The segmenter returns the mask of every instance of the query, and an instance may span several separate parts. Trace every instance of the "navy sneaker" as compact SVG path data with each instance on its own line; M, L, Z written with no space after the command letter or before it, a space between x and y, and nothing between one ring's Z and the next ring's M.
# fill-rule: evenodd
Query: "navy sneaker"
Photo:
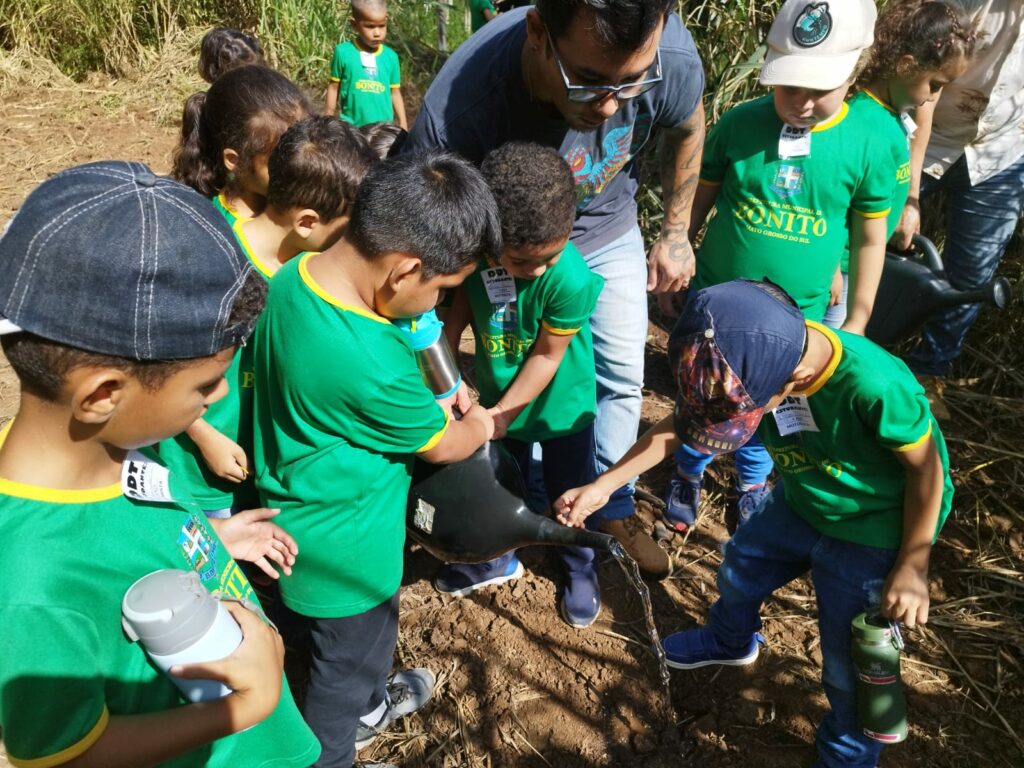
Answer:
M670 478L665 493L664 499L666 507L663 514L665 521L671 529L684 533L694 526L699 506L702 486L703 475L692 481L675 471Z
M466 596L483 587L501 584L522 576L524 570L514 551L489 562L474 564L447 564L434 578L434 586L440 592L457 597Z
M734 534L737 528L748 520L752 514L756 511L768 496L772 489L767 483L762 483L743 491L738 491L738 495L728 506L726 510L726 526L730 535Z
M721 647L710 628L706 626L671 634L663 639L662 644L666 653L668 666L680 669L693 669L711 665L743 666L754 663L759 654L759 646L765 644L765 638L759 633L754 634L746 648L738 652L734 652Z
M385 709L378 722L371 726L361 722L357 725L356 740L357 751L373 742L378 735L389 727L394 721L417 711L427 703L432 696L436 680L434 674L427 668L413 668L394 673L388 680L386 686L387 703Z
M578 628L584 628L590 626L598 617L601 607L600 589L597 573L595 567L591 567L582 571L567 572L563 593L560 603L560 610L563 617L571 626Z

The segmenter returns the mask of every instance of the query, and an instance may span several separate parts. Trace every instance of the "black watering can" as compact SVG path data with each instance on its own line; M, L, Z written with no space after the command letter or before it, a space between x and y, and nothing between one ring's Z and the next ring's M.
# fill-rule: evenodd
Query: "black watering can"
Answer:
M964 304L989 303L1003 310L1010 302L1010 286L1005 277L997 277L987 284L972 290L961 291L954 288L946 278L942 259L934 244L923 235L915 235L910 252L887 251L883 272L871 316L866 331L866 336L878 344L893 344L907 339L912 336L933 316L946 309Z
M437 558L449 562L471 563L484 562L524 545L541 544L584 546L610 551L617 542L614 537L564 525L530 511L525 501L525 488L517 462L500 443L488 442L467 459L448 465L435 465L417 461L407 507L407 528L410 536Z

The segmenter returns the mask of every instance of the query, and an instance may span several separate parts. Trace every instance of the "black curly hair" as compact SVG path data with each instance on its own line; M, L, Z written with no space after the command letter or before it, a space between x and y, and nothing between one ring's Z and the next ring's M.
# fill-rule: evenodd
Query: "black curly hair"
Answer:
M858 76L857 84L862 87L877 80L888 79L905 73L900 71L900 59L907 54L914 57L917 71L938 70L959 58L970 59L973 55L978 35L967 18L960 10L942 0L903 0L890 4L880 15L875 26L875 41L866 64Z
M572 173L566 162L554 149L534 143L520 142L509 142L489 153L480 168L497 202L504 245L516 248L549 244L567 238L571 231L576 212L575 186Z

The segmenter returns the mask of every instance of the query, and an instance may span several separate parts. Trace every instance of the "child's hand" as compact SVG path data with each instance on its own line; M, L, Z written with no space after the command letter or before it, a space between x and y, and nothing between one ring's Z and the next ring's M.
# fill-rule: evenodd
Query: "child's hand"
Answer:
M248 475L248 462L244 450L232 440L214 429L210 429L204 432L200 440L194 440L200 449L203 458L211 472L223 479L238 483L244 481Z
M493 439L496 427L495 422L490 412L478 404L472 404L463 415L462 421L468 421L476 422L483 426L486 435L485 442L489 440Z
M884 616L894 621L902 622L908 627L912 628L919 624L926 624L928 619L929 597L927 570L922 570L909 564L897 561L886 581L881 598L881 611Z
M494 430L490 439L497 440L504 438L507 434L507 430L511 420L499 404L487 410L493 420L494 426Z
M241 512L219 522L211 519L211 523L230 554L234 559L252 562L272 579L279 579L279 573L272 563L276 564L286 575L291 575L291 568L298 553L297 543L286 531L268 520L280 513L279 509L260 508Z
M832 280L830 288L830 294L828 306L836 306L842 301L843 279L841 268L837 268Z
M231 727L235 733L263 721L274 710L280 697L283 674L284 646L280 635L259 616L238 603L225 601L223 605L239 625L244 639L236 650L226 658L214 661L174 667L169 670L172 675L188 679L210 679L220 681L234 691L224 699L231 712Z
M585 519L593 513L607 504L610 494L604 491L600 484L596 482L585 486L568 490L561 495L553 504L557 519L565 525L572 527L583 527Z

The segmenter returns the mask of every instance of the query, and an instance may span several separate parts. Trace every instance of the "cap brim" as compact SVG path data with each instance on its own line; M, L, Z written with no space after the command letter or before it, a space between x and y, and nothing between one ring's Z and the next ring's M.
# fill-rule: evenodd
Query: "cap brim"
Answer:
M764 407L751 409L731 419L709 425L698 418L683 414L679 406L684 404L677 400L674 418L674 426L677 437L687 446L702 453L713 455L732 452L746 444L755 432L764 414Z
M787 86L826 91L835 89L849 82L852 77L862 53L860 50L833 56L791 55L769 50L761 70L759 78L761 84L767 86Z

